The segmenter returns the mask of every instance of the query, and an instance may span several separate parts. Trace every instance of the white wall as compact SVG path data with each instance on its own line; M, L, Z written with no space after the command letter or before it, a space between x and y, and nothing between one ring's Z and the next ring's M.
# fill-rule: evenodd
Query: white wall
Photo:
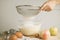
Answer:
M19 27L17 26L21 23L18 21L23 19L22 16L17 13L16 9L16 5L28 4L33 5L39 5L37 6L41 5L40 6L46 1L44 0L0 0L0 33L2 31L9 30L11 28L18 29ZM49 28L51 26L55 26L59 28L60 28L60 10L54 10L48 13L45 12L45 14L43 11L41 15L36 17L34 20L36 21L36 19L40 21L41 21L42 25L41 24L42 28L44 27L45 28ZM59 9L60 6L58 6L60 5L56 6L56 9Z

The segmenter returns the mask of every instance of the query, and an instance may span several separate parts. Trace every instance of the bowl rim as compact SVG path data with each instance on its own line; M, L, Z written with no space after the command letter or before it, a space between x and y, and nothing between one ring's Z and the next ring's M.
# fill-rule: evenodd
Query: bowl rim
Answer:
M23 7L23 6L32 7L37 7L38 10L40 7L41 6L31 5L19 5L17 6L16 7L16 8Z

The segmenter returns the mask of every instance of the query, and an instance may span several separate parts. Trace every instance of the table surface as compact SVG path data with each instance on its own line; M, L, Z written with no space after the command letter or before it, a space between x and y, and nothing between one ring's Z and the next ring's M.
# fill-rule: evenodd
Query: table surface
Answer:
M24 35L22 39L18 38L18 40L41 40L43 39L34 38L26 37ZM58 36L52 36L47 39L48 40L60 40L60 35L56 35Z

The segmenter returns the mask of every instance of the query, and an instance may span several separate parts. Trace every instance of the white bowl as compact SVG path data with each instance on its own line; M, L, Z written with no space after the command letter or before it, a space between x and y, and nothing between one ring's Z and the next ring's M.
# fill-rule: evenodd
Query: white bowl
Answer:
M25 35L33 35L40 32L40 30L41 24L32 22L26 22L20 26L20 31Z
M37 15L38 15L40 10L39 9L40 7L39 6L27 5L18 5L20 6L16 6L17 10L18 13L22 15L27 17L31 17Z

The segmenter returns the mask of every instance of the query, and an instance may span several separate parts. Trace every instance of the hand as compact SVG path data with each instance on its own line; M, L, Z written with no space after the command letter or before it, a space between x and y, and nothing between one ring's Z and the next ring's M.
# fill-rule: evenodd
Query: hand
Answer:
M41 6L40 10L49 12L49 11L53 10L56 4L56 2L54 1L48 1L46 2Z

